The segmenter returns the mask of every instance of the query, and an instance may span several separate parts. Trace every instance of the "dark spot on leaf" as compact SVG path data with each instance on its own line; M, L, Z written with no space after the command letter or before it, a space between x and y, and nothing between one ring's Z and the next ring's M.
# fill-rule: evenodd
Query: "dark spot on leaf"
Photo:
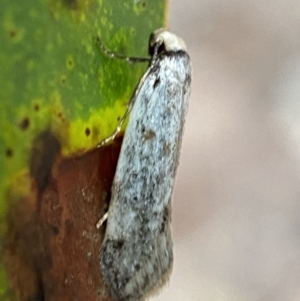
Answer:
M16 31L15 30L11 30L8 32L10 37L13 38L17 35Z
M77 0L62 0L62 1L65 5L71 9L77 9L78 7L78 5Z
M5 152L6 156L9 157L9 158L13 156L13 150L11 148L7 148Z
M70 57L67 62L70 69L71 68L72 68L74 64L74 62Z
M21 130L25 130L28 129L29 125L30 125L30 121L28 117L25 117L19 124L19 126Z
M64 113L60 112L57 114L57 117L62 121L60 122L65 122L65 117L64 119L63 114Z
M50 131L42 132L33 142L30 163L30 175L34 178L38 188L39 192L43 192L49 180L53 163L56 156L59 152L61 147L57 139Z
M63 76L61 78L61 83L64 84L66 83L66 78L67 77Z
M142 7L145 7L146 5L146 3L144 1L142 4Z
M89 136L91 132L89 128L88 127L85 129L85 133L87 137Z
M34 110L37 111L39 111L40 108L38 104L35 104L34 106Z

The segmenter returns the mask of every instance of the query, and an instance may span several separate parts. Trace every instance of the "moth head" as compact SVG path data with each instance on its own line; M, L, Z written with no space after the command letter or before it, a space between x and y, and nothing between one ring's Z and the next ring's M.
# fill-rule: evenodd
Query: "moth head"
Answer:
M165 51L177 51L182 50L186 51L186 46L182 39L177 36L174 34L162 28L155 31L150 35L149 46L149 54L152 56L156 50L158 54Z

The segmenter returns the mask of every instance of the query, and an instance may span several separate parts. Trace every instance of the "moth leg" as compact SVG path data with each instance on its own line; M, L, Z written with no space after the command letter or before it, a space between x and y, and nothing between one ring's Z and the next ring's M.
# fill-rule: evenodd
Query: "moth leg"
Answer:
M100 228L105 221L106 221L108 217L108 213L107 211L97 223L96 226L97 229L101 229Z
M99 148L108 143L114 140L116 136L121 130L122 126L130 112L134 104L137 95L144 78L146 77L146 75L149 71L143 76L143 77L135 91L134 94L129 103L126 111L115 131L108 137L100 142L97 146L97 148ZM97 42L100 48L105 54L111 58L115 58L119 59L124 60L130 63L145 62L150 62L152 58L132 57L120 55L108 50L103 43L99 37L97 37Z
M130 63L146 62L150 62L151 60L151 58L135 57L131 57L117 54L107 49L99 37L97 37L97 41L98 45L103 52L104 53L111 58L115 58L119 59L124 60Z
M121 130L122 126L130 112L131 112L133 106L141 88L144 82L151 70L156 60L158 52L158 50L162 42L162 41L156 44L154 48L154 52L152 58L148 58L128 57L116 54L112 52L107 49L106 48L102 42L99 37L97 37L97 41L99 46L104 53L108 56L112 58L116 58L125 60L126 61L134 63L135 62L151 62L149 67L141 79L138 85L135 90L133 95L130 100L126 111L115 131L108 137L100 142L97 146L97 148L99 148L104 145L114 140L116 136Z
M122 127L122 126L131 110L132 106L128 106L128 107L124 115L120 121L116 129L111 135L100 142L97 146L97 148L99 148L108 143L114 140L117 134L121 131Z

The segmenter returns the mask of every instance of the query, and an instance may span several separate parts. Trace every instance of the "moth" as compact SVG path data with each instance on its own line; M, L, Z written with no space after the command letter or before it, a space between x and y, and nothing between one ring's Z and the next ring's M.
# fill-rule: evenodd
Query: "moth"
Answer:
M109 289L113 299L117 301L130 301L143 300L150 294L162 286L168 279L172 269L173 261L173 250L171 232L171 201L175 178L178 165L183 132L189 102L191 81L191 65L184 41L174 34L164 29L159 29L151 34L149 42L149 53L151 57L148 68L138 84L130 101L126 112L114 134L102 142L99 146L115 138L126 118L130 114L121 149L111 191L111 198L108 211L98 223L98 229L107 218L106 230L100 253L100 265L105 283ZM106 51L112 57L120 57L110 52Z

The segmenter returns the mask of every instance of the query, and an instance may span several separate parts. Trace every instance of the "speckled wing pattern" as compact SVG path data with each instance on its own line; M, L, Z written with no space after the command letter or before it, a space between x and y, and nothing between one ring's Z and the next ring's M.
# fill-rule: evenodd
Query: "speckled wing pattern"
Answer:
M113 299L119 301L141 300L152 291L158 288L167 280L172 268L173 256L170 224L171 216L171 199L179 156L183 131L190 93L191 69L189 55L183 50L177 51L164 51L158 54L138 86L135 100L123 141L112 189L112 194L109 209L105 237L102 245L100 258L103 277L111 292Z

